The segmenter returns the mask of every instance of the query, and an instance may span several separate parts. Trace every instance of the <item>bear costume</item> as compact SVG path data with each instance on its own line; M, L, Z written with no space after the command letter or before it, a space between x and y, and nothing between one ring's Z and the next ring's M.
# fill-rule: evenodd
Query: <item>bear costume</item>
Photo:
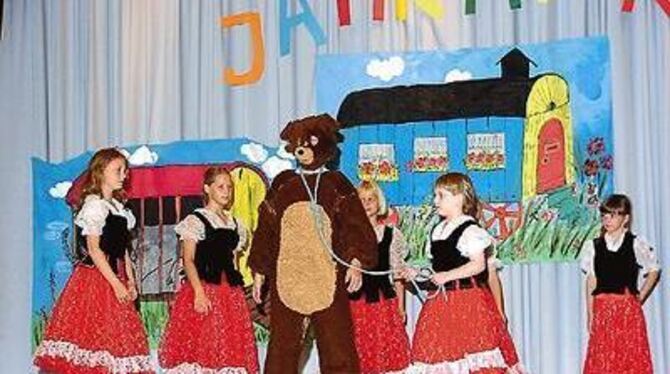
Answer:
M265 373L298 373L300 356L308 324L314 327L321 372L325 374L334 373L356 373L360 372L353 336L353 330L345 277L349 270L333 259L328 250L328 245L344 261L369 269L377 263L376 236L367 218L355 188L341 172L329 170L324 166L338 154L337 143L342 140L338 123L329 115L323 114L290 122L281 133L280 138L287 142L286 150L296 157L298 169L284 171L275 177L265 199L259 207L259 220L250 251L249 264L256 277L268 286L270 297L270 341L265 366Z

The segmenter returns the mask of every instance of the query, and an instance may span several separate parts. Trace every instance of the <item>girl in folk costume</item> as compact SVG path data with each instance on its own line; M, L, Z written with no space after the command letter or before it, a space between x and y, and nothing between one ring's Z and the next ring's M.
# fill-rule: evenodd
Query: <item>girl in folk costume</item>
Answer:
M110 148L97 151L89 163L81 200L83 201L75 217L76 235L79 260L53 309L43 340L35 354L34 364L45 372L70 373L152 373L147 338L142 323L133 303L137 296L135 281L129 255L131 238L130 231L135 226L135 219L131 212L123 206L124 196L122 188L128 169L127 159L117 149Z
M242 276L234 266L234 257L246 244L246 230L228 211L234 201L232 177L223 167L209 167L204 174L204 189L205 207L197 209L174 228L181 240L184 266L188 282L178 291L161 344L159 355L161 365L169 373L257 373L259 368L251 318L245 299Z
M364 274L361 289L349 295L354 331L354 339L362 373L376 373L399 372L409 367L409 342L404 325L405 314L404 301L404 288L401 282L396 282L394 287L389 276L372 276ZM358 189L358 193L366 213L377 235L379 259L375 271L397 270L404 267L404 259L408 252L404 237L398 229L384 224L380 219L385 217L388 211L383 192L375 182L362 182Z
M429 279L438 289L423 306L417 322L412 349L412 371L423 373L500 373L519 372L521 368L515 354L507 358L502 352L509 335L488 286L489 278L486 251L492 244L492 238L476 221L478 203L472 182L465 174L449 173L437 178L434 191L435 195L434 202L437 212L443 219L432 231L427 251L430 255L434 273ZM419 273L416 269L405 268L401 273L406 279L415 279Z
M615 194L608 197L600 207L602 226L602 235L591 241L585 242L582 249L581 266L586 275L586 290L589 336L588 349L583 373L652 373L653 371L644 315L641 307L651 293L659 279L659 262L656 254L650 245L630 231L632 213L630 200L624 195ZM637 286L640 273L646 278L642 287L639 291Z

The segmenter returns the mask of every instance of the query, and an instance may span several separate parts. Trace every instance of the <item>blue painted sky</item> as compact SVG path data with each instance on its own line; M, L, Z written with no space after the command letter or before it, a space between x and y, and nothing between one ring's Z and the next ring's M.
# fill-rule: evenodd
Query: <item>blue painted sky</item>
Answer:
M542 44L532 44L503 47L403 53L387 53L336 55L323 55L318 58L316 71L317 93L317 108L319 112L326 112L336 115L339 105L348 93L366 88L429 83L443 83L448 72L456 70L469 73L473 79L495 78L500 76L500 67L496 62L514 47L521 49L537 66L531 65L530 76L546 73L557 73L569 82L575 142L579 150L584 150L589 140L595 136L604 137L608 152L612 151L611 69L608 39L602 38L573 39ZM366 74L366 69L372 60L387 60L395 56L402 58L404 65L403 73L387 81Z

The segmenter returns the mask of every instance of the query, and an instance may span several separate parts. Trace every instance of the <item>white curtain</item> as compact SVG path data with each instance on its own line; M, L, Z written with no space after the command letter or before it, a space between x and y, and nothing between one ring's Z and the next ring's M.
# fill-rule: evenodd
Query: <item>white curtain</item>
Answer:
M5 243L0 252L0 347L4 357L0 362L0 372L26 373L30 366L31 232L31 181L29 158L33 156L57 162L91 149L108 145L245 136L275 145L283 123L314 112L314 61L317 54L469 48L542 42L586 36L607 35L611 43L616 188L634 198L636 230L659 248L662 264L670 264L670 199L666 193L670 178L666 163L670 156L670 19L654 1L637 1L635 13L622 13L617 0L525 0L521 10L510 11L508 1L477 1L477 14L464 17L463 0L442 0L446 15L440 20L432 20L410 1L407 22L395 21L394 1L386 1L385 22L372 22L372 1L351 0L352 26L339 27L335 1L308 1L327 36L327 43L317 48L303 25L293 32L291 54L279 57L278 0L7 0L5 4L4 40L0 41L0 177L7 188L1 199L0 234ZM576 264L511 265L502 272L511 329L525 365L534 373L579 373L585 349L582 279ZM244 69L249 61L248 31L244 28L222 29L219 24L220 17L254 9L261 13L266 55L264 76L252 86L231 87L222 83L224 66ZM664 279L645 307L656 373L670 373L670 289Z

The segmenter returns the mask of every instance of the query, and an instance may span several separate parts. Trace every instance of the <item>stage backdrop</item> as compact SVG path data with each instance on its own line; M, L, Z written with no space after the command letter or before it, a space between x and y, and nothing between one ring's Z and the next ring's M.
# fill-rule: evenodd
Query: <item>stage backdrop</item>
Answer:
M539 66L530 65L531 77L544 66L523 44L605 34L611 40L616 161L616 189L631 195L635 204L636 231L658 246L667 265L670 252L661 250L670 240L670 232L665 229L670 202L665 193L670 175L660 160L668 159L670 136L667 127L670 111L667 102L670 79L669 48L670 24L658 1L636 2L635 13L621 13L621 3L609 0L511 1L484 2L440 0L444 11L434 15L418 4L428 1L292 1L224 0L197 2L157 0L135 1L45 2L18 0L5 2L5 18L0 57L0 85L4 88L0 108L4 132L0 170L6 183L2 235L6 242L0 273L5 318L0 319L0 344L7 356L0 364L5 372L26 372L30 363L29 335L32 246L33 211L26 204L32 194L28 157L34 154L56 163L103 146L170 142L177 140L248 136L269 145L277 143L279 131L288 120L314 113L315 59L323 53L397 52L378 56L386 59L406 51L502 46L496 56L504 56L515 45ZM535 373L579 373L586 348L582 277L576 262L515 262L502 270L510 328L525 364ZM656 372L668 373L670 326L667 322L670 288L662 285L645 306ZM419 305L410 305L410 327ZM335 115L348 90L331 109ZM499 77L497 65L485 76ZM359 89L387 84L379 80ZM567 78L571 90L579 83ZM56 222L53 232L65 228ZM430 82L444 82L439 75ZM66 180L79 175L72 171ZM577 100L571 92L571 106ZM412 69L403 63L402 70Z
M613 173L610 65L608 42L604 37L539 44L447 51L319 56L317 63L317 105L320 111L329 112L343 124L345 137L340 167L352 180L373 179L380 183L390 203L395 206L401 228L410 240L412 261L425 262L424 242L436 216L431 213L433 181L441 174L452 171L466 173L472 178L478 195L483 202L483 220L487 229L498 238L498 255L504 262L571 261L577 257L584 241L593 238L599 231L598 203L612 191Z

